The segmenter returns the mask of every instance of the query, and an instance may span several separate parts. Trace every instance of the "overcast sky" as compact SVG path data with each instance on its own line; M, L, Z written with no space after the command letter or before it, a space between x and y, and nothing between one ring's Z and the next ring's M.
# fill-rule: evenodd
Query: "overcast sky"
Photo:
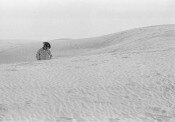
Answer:
M83 38L104 35L121 31L137 27L164 24L174 24L175 20L175 0L0 0L0 39L23 39L46 40L64 38Z

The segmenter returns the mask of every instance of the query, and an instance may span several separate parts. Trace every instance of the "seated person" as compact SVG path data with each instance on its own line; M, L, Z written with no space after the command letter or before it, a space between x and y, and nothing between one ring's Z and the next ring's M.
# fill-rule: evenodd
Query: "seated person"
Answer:
M43 47L40 49L38 51L36 55L36 59L39 60L50 60L52 57L52 55L49 49L51 48L51 45L47 42L43 42Z

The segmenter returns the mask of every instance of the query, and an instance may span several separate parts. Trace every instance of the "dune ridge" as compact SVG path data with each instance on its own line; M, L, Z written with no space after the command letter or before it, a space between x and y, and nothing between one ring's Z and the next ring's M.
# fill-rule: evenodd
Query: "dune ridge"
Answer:
M80 39L67 39L59 40L61 39L51 40L50 42L52 46L52 51L54 58L83 55L93 54L100 53L109 52L111 51L120 49L120 47L129 45L131 43L137 43L136 41L140 41L139 44L144 43L144 40L149 40L157 37L166 36L173 38L175 29L175 25L156 25L158 26L143 27L112 34L106 35L99 37ZM35 55L37 50L42 47L42 43L41 42L21 43L5 43L6 42L4 39L4 47L2 44L0 54L1 57L0 64L7 63L22 62L31 61L35 61ZM10 48L12 47L17 47L15 48ZM5 48L5 50L2 49Z

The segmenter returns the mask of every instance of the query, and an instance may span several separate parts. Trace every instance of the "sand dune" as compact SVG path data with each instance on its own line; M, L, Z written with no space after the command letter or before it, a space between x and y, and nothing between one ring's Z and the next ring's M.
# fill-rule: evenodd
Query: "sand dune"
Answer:
M35 61L34 53L42 44L38 43L34 44L21 44L14 48L9 47L0 53L1 58L0 73L0 121L43 122L101 122L175 122L175 76L175 25L163 25L161 26L156 26L133 29L119 33L107 35L100 37L85 39L69 40L55 40L51 41L54 59L46 61ZM12 64L3 64L6 62L11 63Z
M116 33L99 37L80 39L66 39L50 40L49 42L51 43L52 47L52 51L54 58L65 57L70 56L87 55L92 54L103 53L122 49L121 50L125 49L129 50L127 46L131 45L132 43L131 48L135 49L142 48L149 48L152 44L152 40L156 41L155 40L156 37L160 43L159 38L161 38L162 42L163 43L164 43L162 39L164 39L168 38L166 41L170 40L169 38L174 38L174 31L175 25L163 25L161 26L155 26L139 28L134 29L118 33ZM4 45L6 46L1 46L0 51L0 56L2 57L0 61L0 64L7 63L13 63L31 61L35 61L35 55L38 49L42 48L42 42L39 42L23 43L15 41L15 43L9 43L8 40L4 40ZM145 47L145 42L147 46L147 47Z

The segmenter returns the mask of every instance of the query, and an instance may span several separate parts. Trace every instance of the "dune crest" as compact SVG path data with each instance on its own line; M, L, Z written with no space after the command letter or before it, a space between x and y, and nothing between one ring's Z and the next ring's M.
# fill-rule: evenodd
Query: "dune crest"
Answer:
M118 51L120 52L121 50L128 51L135 50L140 48L140 50L154 48L152 44L152 41L156 41L154 44L164 43L168 43L166 42L169 41L169 45L171 45L172 41L175 37L175 25L160 25L158 26L154 26L138 28L121 32L112 34L106 35L99 37L80 39L62 39L54 40L50 41L50 42L52 46L52 51L54 58L57 58L71 56L85 55L101 53L113 52ZM4 42L3 46L1 46L0 56L1 56L0 64L7 63L14 63L30 61L35 61L35 55L37 50L42 47L42 43L41 42L31 43L22 44L22 43L17 44L9 43L4 43L8 41L3 40L5 41ZM164 48L162 44L161 48Z

